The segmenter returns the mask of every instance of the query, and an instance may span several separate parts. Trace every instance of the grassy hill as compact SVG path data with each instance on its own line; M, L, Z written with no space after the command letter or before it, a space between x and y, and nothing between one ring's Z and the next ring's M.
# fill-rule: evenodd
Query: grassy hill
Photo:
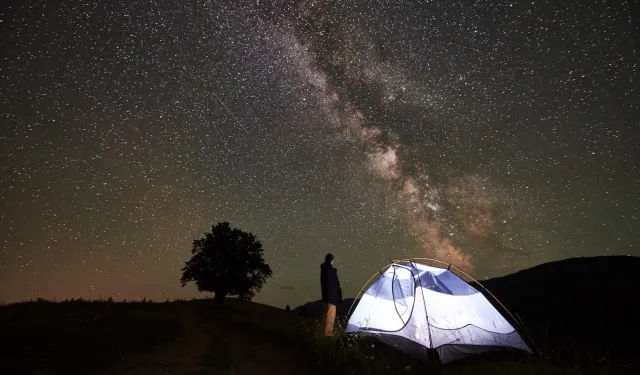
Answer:
M318 324L315 319L268 306L231 299L222 310L215 307L210 299L164 303L119 303L106 301L32 302L0 307L0 327L2 346L0 353L0 374L252 374L260 373L285 374L387 374L392 373L415 374L433 373L446 374L578 374L583 372L573 365L558 366L545 359L518 354L478 357L471 360L440 366L413 360L391 348L365 337L357 340L348 339L340 334L334 338L317 337ZM605 365L593 372L612 373Z
M152 350L163 343L174 339L182 333L182 326L179 320L179 312L175 304L135 303L116 303L108 301L92 301L74 300L56 303L41 300L0 307L0 374L28 374L36 371L53 374L86 374L95 369L103 367L118 360L128 353Z

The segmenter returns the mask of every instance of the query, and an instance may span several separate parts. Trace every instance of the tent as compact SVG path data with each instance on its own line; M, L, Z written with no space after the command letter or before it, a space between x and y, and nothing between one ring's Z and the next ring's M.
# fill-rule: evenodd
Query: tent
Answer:
M475 354L500 349L514 348L528 352L532 351L514 328L487 299L484 295L450 270L451 266L444 268L434 267L412 261L398 261L391 264L364 293L349 318L346 333L365 332L413 356L428 356L430 349L435 351L443 364Z

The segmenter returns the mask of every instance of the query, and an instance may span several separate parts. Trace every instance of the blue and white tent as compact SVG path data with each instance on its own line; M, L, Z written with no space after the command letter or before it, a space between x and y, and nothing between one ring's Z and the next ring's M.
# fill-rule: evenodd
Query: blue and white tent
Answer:
M448 269L429 266L411 261L412 262L392 263L364 293L348 321L346 332L364 332L375 335L381 340L403 351L413 355L427 355L428 348L436 351L442 364L471 355L501 348L512 348L532 352L515 329L497 310L484 295Z

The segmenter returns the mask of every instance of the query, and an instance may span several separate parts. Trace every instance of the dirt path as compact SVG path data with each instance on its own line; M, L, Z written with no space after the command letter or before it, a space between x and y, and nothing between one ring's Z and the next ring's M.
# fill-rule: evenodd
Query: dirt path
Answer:
M167 343L151 352L134 354L124 358L109 369L98 371L95 375L107 375L126 374L131 375L154 374L207 374L205 365L207 356L211 353L213 346L210 330L198 317L191 307L181 306L181 319L184 329L183 334L175 340Z
M184 332L180 337L151 352L133 355L124 358L109 369L96 372L95 375L141 375L145 374L170 375L211 375L215 374L228 375L248 375L263 374L304 375L309 373L308 369L296 359L290 352L265 338L245 332L236 331L229 327L219 327L202 319L192 306L181 306L181 316Z
M246 332L233 331L229 336L232 349L232 364L229 374L248 375L273 375L277 374L288 375L304 375L310 373L308 369L291 351L281 347L268 339L259 335L252 335Z

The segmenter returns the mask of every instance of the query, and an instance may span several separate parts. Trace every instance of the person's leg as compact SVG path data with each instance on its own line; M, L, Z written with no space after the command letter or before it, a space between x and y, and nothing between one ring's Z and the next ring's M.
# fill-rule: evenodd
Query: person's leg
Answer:
M334 324L336 316L336 306L332 304L327 304L326 311L326 325L324 330L325 336L333 336L334 334Z
M325 302L323 305L323 310L321 320L321 334L324 335L326 334L327 320L328 307L328 303Z

